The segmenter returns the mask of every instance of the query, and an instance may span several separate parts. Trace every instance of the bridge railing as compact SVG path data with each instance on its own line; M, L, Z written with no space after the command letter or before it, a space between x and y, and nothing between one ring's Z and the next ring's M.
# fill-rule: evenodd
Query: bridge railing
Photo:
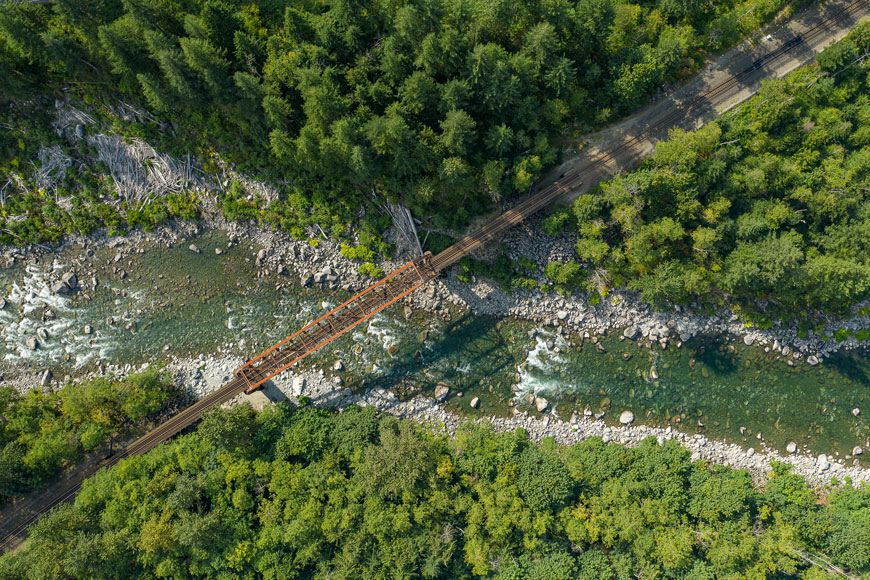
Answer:
M276 375L392 304L403 298L425 283L436 277L437 273L431 266L431 253L427 254L405 265L307 325L297 332L252 359L235 371L235 375L244 381L246 392L251 392Z

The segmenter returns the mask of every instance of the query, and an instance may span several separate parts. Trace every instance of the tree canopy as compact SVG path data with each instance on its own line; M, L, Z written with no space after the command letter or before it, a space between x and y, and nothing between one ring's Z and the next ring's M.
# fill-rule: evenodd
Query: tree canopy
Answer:
M28 97L67 83L88 102L109 105L119 97L143 104L170 124L174 138L152 127L126 129L149 136L172 151L197 152L207 162L215 150L241 167L282 181L284 192L271 207L236 217L255 217L298 234L313 220L324 228L345 223L374 193L401 202L437 227L459 225L504 196L526 190L560 153L556 138L588 130L643 105L662 83L694 72L707 51L721 51L777 13L786 0L729 0L718 2L660 0L628 3L621 0L460 2L436 0L391 3L338 0L282 3L260 1L58 0L50 4L6 3L0 10L0 72L8 71L9 93ZM126 126L113 118L115 129Z
M654 154L637 170L602 183L589 195L579 198L572 207L578 232L577 253L591 269L606 272L607 287L628 286L640 291L644 299L660 308L672 303L687 303L708 292L735 296L747 304L764 298L795 310L813 306L833 311L870 298L870 253L866 248L870 222L870 105L864 56L870 46L870 25L862 22L844 40L820 53L817 64L798 70L785 79L765 82L756 97L696 131L672 130L669 140L657 144Z
M660 445L652 437L633 449L593 438L565 449L550 439L534 445L523 430L501 434L479 425L467 425L454 437L432 435L413 423L377 414L373 407L351 407L340 413L309 408L298 410L282 403L257 414L247 405L209 411L197 430L88 479L74 505L65 505L38 522L22 550L0 557L0 576L11 579L116 578L471 578L558 580L645 577L667 579L742 578L829 578L807 562L827 560L856 574L870 573L867 543L870 496L866 489L833 491L823 503L784 465L778 465L762 492L754 488L746 471L690 461L689 452L674 440Z

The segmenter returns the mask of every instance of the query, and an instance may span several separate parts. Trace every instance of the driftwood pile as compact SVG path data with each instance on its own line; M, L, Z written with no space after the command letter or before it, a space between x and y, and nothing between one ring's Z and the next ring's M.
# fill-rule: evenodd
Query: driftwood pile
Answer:
M403 205L386 202L383 208L392 219L394 229L400 234L397 238L397 255L401 255L406 251L414 258L424 255L419 239L416 228L415 222L409 209Z
M86 136L87 143L96 149L99 160L106 164L112 177L117 194L131 206L144 207L152 201L169 193L178 193L195 185L201 185L188 156L185 161L179 161L168 155L158 153L148 144L138 139L133 139L128 142L115 135L96 134Z
M68 137L72 137L79 126L93 125L95 121L90 115L58 100L55 104L57 111L57 119L52 123L52 127L58 136L63 136L66 132Z
M72 159L64 153L60 146L55 145L50 147L42 148L38 153L39 167L36 168L35 177L35 183L36 187L44 191L54 191L56 200L57 200L57 184L63 179L66 172L72 165Z

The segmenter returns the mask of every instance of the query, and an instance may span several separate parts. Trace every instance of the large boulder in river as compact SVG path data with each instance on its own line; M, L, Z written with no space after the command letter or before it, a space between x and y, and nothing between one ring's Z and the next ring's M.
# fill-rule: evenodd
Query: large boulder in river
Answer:
M70 289L75 289L78 285L77 275L73 272L65 272L61 277L61 281Z
M439 382L435 388L434 396L435 400L440 402L445 400L449 392L449 386L443 382Z
M201 250L194 244L190 244L188 247L189 250L197 254L201 254Z
M549 407L549 403L547 399L543 397L535 397L534 402L535 400L535 406L538 412L543 412Z
M634 421L634 417L633 413L629 410L623 410L619 417L619 422L624 425L628 425Z
M68 286L61 281L59 281L52 285L51 290L52 293L58 295L65 295L69 294L70 290L69 286Z

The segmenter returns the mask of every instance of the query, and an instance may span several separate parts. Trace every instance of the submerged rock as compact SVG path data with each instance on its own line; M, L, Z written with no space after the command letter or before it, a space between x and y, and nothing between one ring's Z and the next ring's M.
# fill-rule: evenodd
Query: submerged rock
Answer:
M853 408L851 412L854 417L858 417L860 414L860 409L856 407L857 408Z
M201 254L201 250L194 244L190 244L188 247L189 250L197 254Z
M470 406L475 409L479 407L480 402L479 397L473 397L470 402Z

